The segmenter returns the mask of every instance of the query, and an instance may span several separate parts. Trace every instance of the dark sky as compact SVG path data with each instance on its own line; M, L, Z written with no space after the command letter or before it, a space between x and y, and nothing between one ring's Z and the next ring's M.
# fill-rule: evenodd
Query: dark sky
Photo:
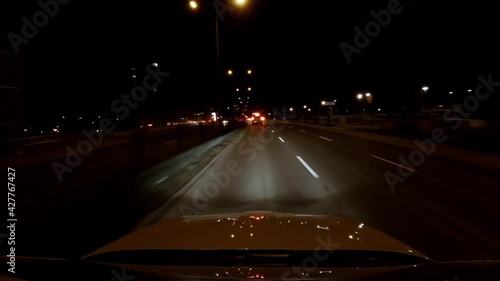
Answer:
M247 6L226 12L220 26L221 70L253 68L254 72L252 83L255 101L272 106L282 106L286 104L318 104L323 99L352 102L357 91L371 91L378 101L389 104L420 88L424 84L429 85L436 95L475 87L477 76L499 72L498 11L492 1L401 1L402 12L392 15L390 23L380 31L360 53L352 55L352 62L348 64L339 46L342 41L354 45L354 27L364 28L373 18L369 11L387 9L389 1L314 1L248 0ZM20 54L24 57L28 116L58 112L90 112L105 108L125 89L130 67L139 62L159 62L161 70L172 73L161 86L161 93L170 108L191 107L195 108L213 104L215 97L215 11L211 1L199 1L200 9L194 13L187 8L188 1L169 0L157 1L134 0L113 2L73 0L61 6L57 14L26 44L20 45ZM24 16L31 20L34 14L41 9L37 1L12 1L2 1L0 12L2 38L0 51L14 52L7 35L10 31L20 35ZM227 88L232 82L223 77L223 94L226 99L232 94Z

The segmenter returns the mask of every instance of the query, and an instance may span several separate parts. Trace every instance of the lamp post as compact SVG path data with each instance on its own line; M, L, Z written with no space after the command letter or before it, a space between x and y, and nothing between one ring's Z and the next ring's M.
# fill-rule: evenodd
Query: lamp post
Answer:
M335 100L331 102L323 101L321 103L322 106L328 106L327 124L330 125L331 125L331 117L333 113L333 105L334 107L337 101L338 100Z
M219 16L216 12L215 15L215 29L216 37L215 35L216 47L216 54L217 76L217 111L220 117L222 107L221 102L221 82L220 67L220 63L219 30L219 20L218 16ZM193 0L189 1L189 7L193 10L197 10L199 5L197 1ZM246 0L234 0L235 4L239 6L243 6L246 4ZM227 74L232 75L232 71L230 69Z
M254 91L254 89L250 86L248 86L248 83L242 83L243 78L242 77L242 76L246 77L246 76L250 77L253 73L253 69L246 69L246 71L242 71L238 69L229 68L226 72L227 76L232 77L236 83L236 92L240 94L242 94L241 95L245 101L245 103L241 110L243 115L248 108L249 104L249 101L248 101L250 93ZM242 73L246 73L243 76Z

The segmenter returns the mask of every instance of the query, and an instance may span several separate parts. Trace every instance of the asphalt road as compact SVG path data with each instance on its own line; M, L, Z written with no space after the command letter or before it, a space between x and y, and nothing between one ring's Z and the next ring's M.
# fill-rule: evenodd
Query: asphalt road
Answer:
M413 167L398 167L398 155L408 158L412 150L340 133L331 129L313 128L306 125L277 123L266 126L249 126L239 131L174 174L167 171L176 164L169 159L179 152L198 144L167 135L148 143L141 158L151 161L165 162L165 167L135 176L141 168L134 164L133 152L138 145L116 146L91 155L71 177L62 184L50 185L43 177L54 177L50 167L33 166L19 170L16 209L20 212L17 231L19 255L30 255L56 257L80 257L125 235L136 228L168 218L192 214L216 214L247 211L269 211L344 216L373 227L411 246L438 261L484 259L500 259L500 229L496 226L500 209L497 203L500 193L500 176L490 171L435 155L426 158L423 164ZM391 190L384 176L387 171L398 174L398 168L408 175L404 181L397 183Z
M144 219L140 225L149 224L163 219L192 214L214 214L249 211L269 211L343 216L367 224L411 246L438 261L451 260L500 259L500 229L497 225L500 208L497 203L500 193L500 180L499 175L435 155L425 158L423 164L413 167L401 165L397 159L399 155L407 157L413 151L331 131L316 129L298 124L276 123L265 126L250 126L197 176L154 214ZM405 180L390 188L383 174L389 171L398 175L398 168L408 175Z

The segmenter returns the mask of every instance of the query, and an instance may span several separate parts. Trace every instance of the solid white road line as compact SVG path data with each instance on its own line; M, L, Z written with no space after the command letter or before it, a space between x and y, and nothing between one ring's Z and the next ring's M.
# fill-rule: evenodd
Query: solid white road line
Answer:
M413 172L418 173L418 172L412 169L402 165L396 163L385 159L374 155L370 155L373 157L380 160L394 165L402 168Z
M319 178L319 177L314 171L300 156L296 156L297 158L303 165L313 176L315 178Z
M279 139L283 142L285 142L280 136Z
M298 131L305 133L307 131L301 130Z
M168 145L173 143L178 142L178 140L174 140L169 142L168 142L164 145Z
M318 136L321 138L328 141L332 142L332 140L328 138L322 136Z
M272 133L276 133L274 132L276 131L272 130L271 129Z

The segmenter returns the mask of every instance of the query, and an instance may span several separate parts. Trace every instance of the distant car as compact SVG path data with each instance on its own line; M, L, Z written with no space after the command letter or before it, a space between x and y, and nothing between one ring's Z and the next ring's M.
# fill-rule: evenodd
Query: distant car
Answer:
M262 127L265 124L266 118L261 114L257 112L255 113L253 113L251 118L250 118L252 122L252 125L260 124Z

